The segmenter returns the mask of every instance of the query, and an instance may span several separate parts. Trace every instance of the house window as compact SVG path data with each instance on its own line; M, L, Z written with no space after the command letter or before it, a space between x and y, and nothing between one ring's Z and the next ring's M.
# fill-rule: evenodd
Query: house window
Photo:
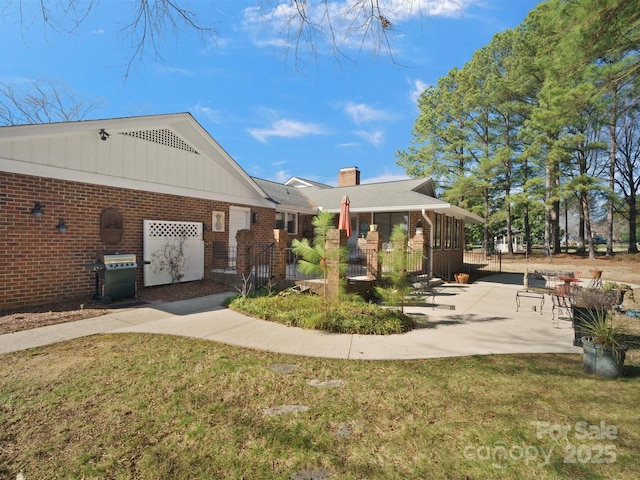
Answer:
M290 234L297 234L298 214L296 213L280 212L276 212L276 222L275 229L281 229L285 230Z
M435 213L434 232L434 243L433 248L438 250L442 248L442 214Z
M461 247L461 222L459 219L455 219L454 234L454 249L459 250Z
M374 213L374 224L378 224L378 231L380 235L385 243L390 241L390 236L394 226L398 224L402 224L406 232L408 229L408 223L409 217L407 213L403 212L393 212L389 213Z
M451 217L446 216L445 219L445 249L451 249L452 247L452 224L453 218Z

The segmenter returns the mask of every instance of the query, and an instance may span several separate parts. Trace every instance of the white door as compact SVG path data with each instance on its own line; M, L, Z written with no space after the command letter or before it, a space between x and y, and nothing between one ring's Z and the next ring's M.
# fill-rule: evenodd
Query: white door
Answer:
M239 230L250 229L250 209L241 207L229 206L229 245L230 257L229 255L230 266L235 268L235 264L237 245L236 235Z

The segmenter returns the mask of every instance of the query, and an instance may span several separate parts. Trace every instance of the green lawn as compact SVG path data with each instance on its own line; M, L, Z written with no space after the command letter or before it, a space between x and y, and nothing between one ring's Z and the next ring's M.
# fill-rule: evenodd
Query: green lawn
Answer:
M640 367L629 365L624 377L613 382L584 374L580 355L483 356L414 361L374 362L316 359L257 352L187 338L144 335L113 335L92 337L0 357L0 478L14 479L20 470L27 480L53 478L322 479L488 479L640 478L637 450L640 440ZM296 412L274 415L272 408L287 406L308 407ZM292 373L276 371L282 365L292 367Z

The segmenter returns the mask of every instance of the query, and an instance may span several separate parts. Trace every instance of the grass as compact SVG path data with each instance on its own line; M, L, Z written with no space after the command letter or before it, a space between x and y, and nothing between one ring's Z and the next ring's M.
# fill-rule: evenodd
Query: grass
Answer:
M625 377L614 382L583 373L581 355L551 355L480 356L413 361L375 362L317 359L251 351L188 338L145 335L112 335L86 338L0 357L0 478L14 479L21 470L26 479L69 478L155 479L160 478L290 479L295 478L387 479L427 478L446 479L517 478L521 479L606 478L640 478L637 447L640 442L640 367L629 365ZM264 409L286 405L307 405L308 411L269 416ZM308 385L310 380L341 381L337 388L320 388ZM272 367L283 363L296 366L291 374L278 373Z
M238 296L228 300L227 305L232 309L253 317L298 327L328 331L334 333L373 334L395 334L407 332L413 328L413 320L396 309L382 308L375 304L368 303L356 295L342 295L339 301L331 302L325 307L322 296L309 294L298 294L284 291L277 295L271 296L262 295L256 296Z

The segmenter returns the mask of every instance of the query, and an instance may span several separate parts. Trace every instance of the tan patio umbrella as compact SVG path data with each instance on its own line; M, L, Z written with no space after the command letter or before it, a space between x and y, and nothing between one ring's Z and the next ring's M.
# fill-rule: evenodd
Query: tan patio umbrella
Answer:
M341 204L338 225L338 230L345 230L347 238L351 237L352 232L351 228L350 211L350 202L349 197L345 195L342 199Z

